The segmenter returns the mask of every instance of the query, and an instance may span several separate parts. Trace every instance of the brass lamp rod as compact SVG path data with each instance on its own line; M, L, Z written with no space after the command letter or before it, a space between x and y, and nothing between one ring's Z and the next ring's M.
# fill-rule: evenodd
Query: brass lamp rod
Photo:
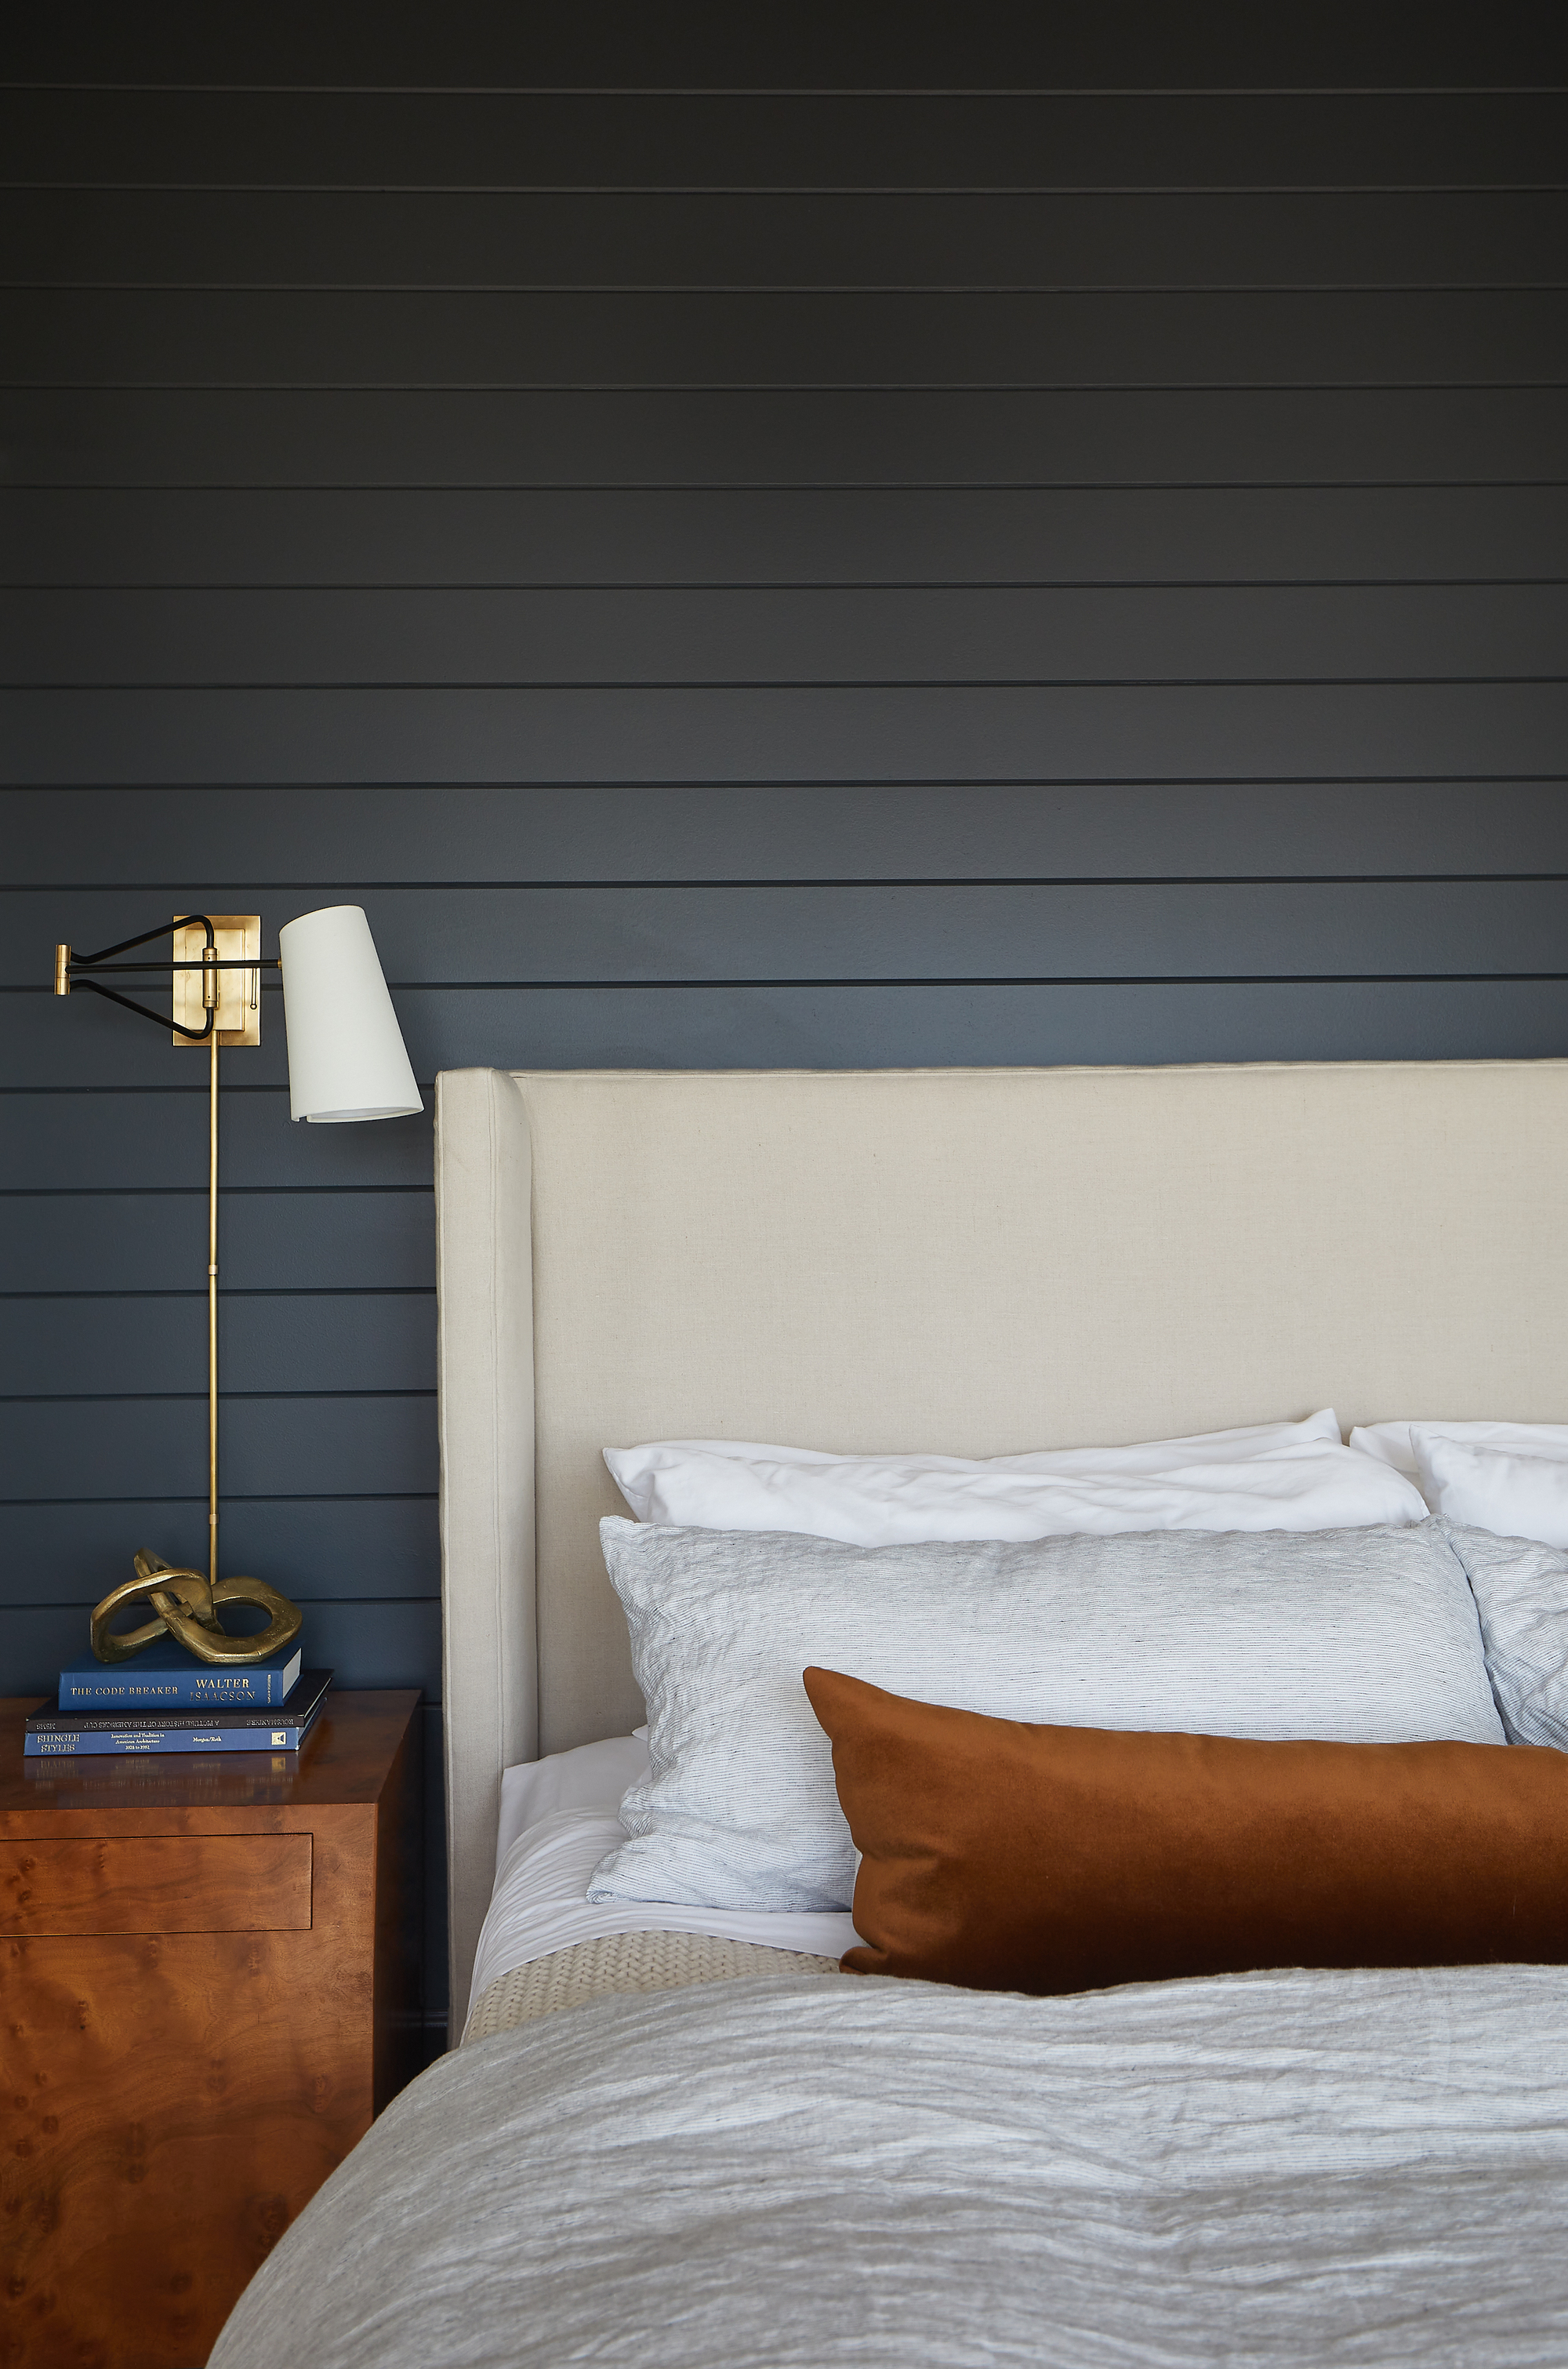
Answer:
M219 1510L218 1478L218 1208L219 1034L214 1024L219 988L216 978L209 975L202 983L210 1045L208 1328L209 1377L209 1583L215 1587L219 1578L217 1544Z
M218 1476L218 1105L220 1035L215 1024L219 1001L217 971L280 967L277 957L222 961L217 956L213 923L208 916L193 915L132 937L88 956L77 956L68 944L56 945L54 993L64 996L79 985L193 1041L210 1044L208 1289L209 1413L209 1582L217 1585ZM93 973L108 969L114 976L200 970L203 976L203 1025L192 1029L102 984ZM206 943L201 956L194 961L125 963L111 959L187 927L201 926Z
M264 1660L290 1644L301 1627L302 1614L280 1591L251 1576L218 1577L218 1251L219 1054L222 1044L258 1044L260 971L282 968L280 959L259 955L259 917L187 915L86 956L74 955L68 943L56 945L52 990L64 998L78 985L172 1031L176 1043L205 1043L209 1047L208 1319L209 1574L173 1565L143 1548L133 1556L134 1579L110 1590L93 1609L90 1631L94 1654L104 1664L123 1662L160 1637L171 1636L206 1665L241 1665ZM174 973L174 1009L166 1017L105 983L104 978L164 972ZM223 1629L219 1609L231 1601L257 1606L270 1615L266 1629L240 1638ZM200 957L152 963L113 959L168 936L189 949L200 931ZM218 974L233 969L252 974L236 1015L228 1010ZM109 1624L120 1610L135 1604L156 1617L132 1631L114 1631ZM194 980L181 975L200 973L199 1028L179 1015L198 1009ZM219 930L224 945L241 949L235 957L219 954Z

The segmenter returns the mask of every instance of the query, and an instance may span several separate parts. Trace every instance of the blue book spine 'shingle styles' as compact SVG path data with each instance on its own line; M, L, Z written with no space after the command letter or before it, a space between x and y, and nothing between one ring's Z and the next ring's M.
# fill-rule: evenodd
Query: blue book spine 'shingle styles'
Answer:
M125 1756L209 1751L278 1751L297 1749L310 1724L283 1723L275 1728L217 1729L200 1727L155 1730L144 1729L81 1731L66 1730L28 1733L24 1757L52 1758L106 1755Z
M118 1711L129 1715L145 1711L189 1710L199 1715L203 1710L281 1707L298 1677L303 1655L300 1647L257 1664L217 1665L196 1662L180 1648L160 1642L130 1662L107 1665L87 1655L61 1670L59 1699L61 1711Z

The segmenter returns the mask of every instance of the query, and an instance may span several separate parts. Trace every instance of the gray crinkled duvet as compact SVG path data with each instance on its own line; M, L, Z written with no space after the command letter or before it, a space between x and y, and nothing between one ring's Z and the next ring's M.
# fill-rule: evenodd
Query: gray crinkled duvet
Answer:
M243 2298L211 2359L213 2369L541 2369L575 2362L651 2369L815 2369L841 2358L880 2365L1034 2363L1071 2369L1209 2369L1218 2363L1560 2364L1568 2362L1568 1970L1508 1967L1404 1973L1253 1974L1039 2000L910 1983L778 1978L602 2000L449 2054L399 2098L279 2245Z

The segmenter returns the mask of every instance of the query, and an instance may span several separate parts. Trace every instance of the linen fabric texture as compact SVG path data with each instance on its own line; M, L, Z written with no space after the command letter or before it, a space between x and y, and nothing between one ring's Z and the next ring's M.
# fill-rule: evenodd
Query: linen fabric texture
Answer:
M1496 1536L1485 1528L1442 1522L1441 1526L1467 1574L1477 1605L1488 1672L1495 1701L1510 1743L1549 1745L1568 1753L1568 1551L1531 1539Z
M807 1533L869 1548L929 1540L1022 1539L1075 1533L1115 1534L1169 1528L1302 1530L1421 1521L1427 1510L1413 1481L1382 1460L1345 1448L1334 1411L1326 1408L1307 1419L1118 1448L1086 1448L977 1459L935 1454L854 1455L721 1440L663 1441L604 1452L606 1466L637 1519L657 1526Z
M1568 1756L1546 1749L1448 1742L1365 1744L1249 1741L1196 1734L1131 1734L1000 1720L904 1699L840 1672L808 1668L804 1687L832 1746L837 1788L860 1856L853 1914L861 1941L841 1958L843 1970L1047 1995L1127 1983L1284 1967L1347 1968L1568 1962Z
M862 1549L807 1536L659 1528L608 1517L601 1526L607 1568L626 1612L635 1668L648 1708L650 1773L621 1803L628 1838L597 1867L587 1896L777 1910L848 1909L854 1886L854 1850L834 1788L830 1753L800 1684L808 1665L846 1669L890 1691L1006 1718L1063 1725L1338 1741L1505 1740L1486 1677L1477 1611L1464 1571L1438 1524L1316 1533L1162 1533Z
M1247 1975L1034 2000L911 1982L775 1978L602 2000L444 2055L395 2099L263 2260L217 2341L210 2369L555 2369L567 2363L641 2369L1545 2369L1568 2352L1568 1972L1512 1968Z

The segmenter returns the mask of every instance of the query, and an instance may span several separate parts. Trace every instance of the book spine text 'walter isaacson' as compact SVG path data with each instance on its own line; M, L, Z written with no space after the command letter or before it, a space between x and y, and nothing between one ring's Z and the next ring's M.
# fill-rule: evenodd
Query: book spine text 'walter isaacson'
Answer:
M162 1642L129 1662L106 1665L89 1655L62 1669L58 1700L61 1711L107 1711L129 1718L143 1712L182 1711L197 1718L217 1710L278 1708L285 1702L299 1676L303 1657L300 1647L255 1664L216 1665L200 1662Z

